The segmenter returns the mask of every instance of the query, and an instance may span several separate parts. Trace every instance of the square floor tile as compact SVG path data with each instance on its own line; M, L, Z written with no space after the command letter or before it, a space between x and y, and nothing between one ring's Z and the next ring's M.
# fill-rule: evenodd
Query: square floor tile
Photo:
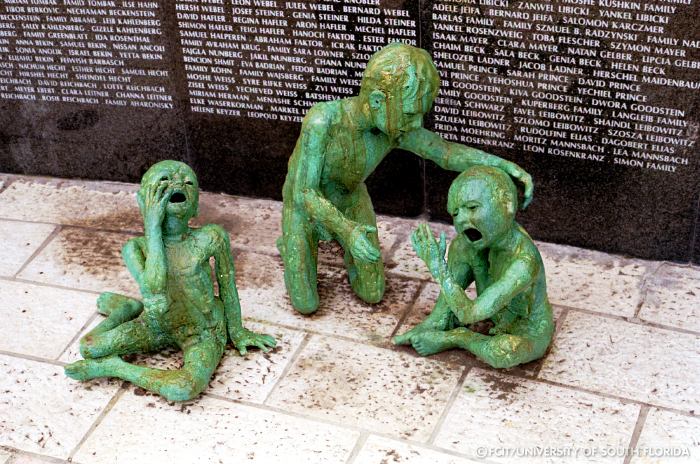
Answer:
M53 359L57 358L95 311L95 295L75 291L58 289L25 283L0 280L0 293L3 297L3 303L0 307L0 350Z
M675 464L696 464L700 459L700 418L687 416L652 408L647 417L636 447L638 456L634 456L631 462L637 464L668 462Z
M200 197L200 207L199 216L192 221L194 225L217 224L222 226L229 232L232 245L271 254L277 253L276 240L281 234L281 202L269 200L238 197L220 194L202 193Z
M321 304L317 312L309 316L302 315L292 308L285 288L281 258L242 252L236 259L237 279L243 314L247 317L349 338L376 343L389 343L389 337L403 313L412 302L419 283L389 276L387 280L387 289L382 302L374 305L364 303L354 295L347 280L346 270L321 265L318 279Z
M32 281L97 292L109 291L138 297L138 286L129 273L121 256L121 249L132 236L127 234L93 231L69 227L63 229L21 273L18 277Z
M641 319L660 324L700 332L700 269L696 267L684 267L667 264L663 266L649 278L645 286L646 294L639 316Z
M379 430L392 435L423 441L429 438L461 374L463 369L425 359L418 359L396 352L326 337L314 336L268 399L267 404L289 411L331 420L369 430Z
M158 397L148 395L138 396L128 390L119 400L81 447L75 457L74 462L85 464L119 463L146 464L165 462L174 464L255 462L260 463L341 463L346 461L358 437L358 433L325 424L207 397L188 403L168 403Z
M53 180L40 182L34 180L17 180L0 194L0 217L60 224L84 226L110 230L142 231L143 222L135 197L136 185Z
M458 464L465 464L477 462L427 448L374 435L370 435L353 463L360 464Z
M461 387L458 395L437 435L434 445L475 457L486 458L495 462L573 462L570 457L543 461L542 457L521 458L504 455L508 450L531 449L538 447L556 449L604 446L625 447L629 445L639 412L639 406L595 395L490 371L475 368L470 371ZM585 462L617 462L622 463L622 459L605 460L592 457Z
M20 270L22 266L48 237L54 230L56 226L49 224L28 223L13 221L8 221L0 220L0 235L2 246L0 249L0 276L11 277Z
M615 315L629 317L633 316L641 300L641 289L644 277L649 268L647 262L622 258L618 256L571 247L538 242L537 245L543 258L547 282L548 295L551 303Z
M65 376L62 367L8 356L0 355L0 445L8 446L27 451L65 459L78 444L118 389L118 383L105 381L85 383L81 385Z
M235 400L241 400L256 403L262 403L279 379L282 373L299 347L304 337L304 333L297 331L261 323L247 321L243 324L248 329L275 337L277 345L271 352L265 353L255 348L249 348L247 355L243 357L229 344L219 365L205 393L213 393ZM150 353L129 358L129 362L159 369L180 369L183 364L182 352L174 348L157 353ZM69 363L82 359L79 350L79 337L61 357L60 361ZM99 314L92 323L80 334L80 339L105 318Z
M570 310L549 354L545 359L539 377L557 382L649 403L684 410L700 410L700 376L691 374L700 372L700 337Z

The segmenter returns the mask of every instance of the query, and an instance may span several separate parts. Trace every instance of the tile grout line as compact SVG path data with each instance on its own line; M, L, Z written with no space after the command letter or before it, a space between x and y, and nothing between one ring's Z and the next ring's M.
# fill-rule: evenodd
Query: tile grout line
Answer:
M449 413L457 399L468 374L473 367L469 366L465 367L452 391L436 424L429 438L426 443L431 445L435 445L435 441L444 424Z
M364 447L369 436L369 432L362 432L358 438L345 463L346 464L352 464L356 461L357 457L361 451Z
M299 412L287 410L277 407L259 403L254 403L249 401L232 399L218 394L204 393L203 396L213 398L233 404L237 404L252 408L297 418L320 424L329 425L335 427L360 433L361 434L375 435L379 437L401 442L405 444L424 448L457 457L471 459L468 455L462 454L456 451L415 440L410 440L386 433L365 429L359 426L338 422L331 419L309 415Z
M75 455L82 446L96 429L105 417L124 394L126 392L126 388L122 384L117 391L97 417L90 427L85 433L77 445L73 448L69 454L68 461L72 462Z
M63 227L95 232L100 232L121 234L130 235L140 235L144 233L144 230L124 229L119 229L103 228L92 226L69 223L60 223L45 221L38 221L26 219L20 219L0 216L0 220L11 222L34 224L41 224L62 226Z
M5 178L4 185L0 186L0 193L4 192L16 179L12 177L10 177L6 179Z
M51 359L27 354L14 352L10 351L0 350L0 355L15 358L36 362L48 364L61 367L65 367L66 363Z
M639 319L639 315L646 301L649 290L648 286L649 280L659 272L664 265L664 262L659 262L653 269L646 272L641 282L640 287L640 297L639 302L635 308L634 317L635 319Z
M413 300L411 304L407 305L407 307L401 315L398 320L394 328L388 337L392 344L391 339L395 336L402 327L404 323L413 312L420 297L424 290L427 285L427 282L421 282L418 286L413 296Z
M16 273L11 277L16 280L19 275L49 244L59 234L62 229L62 225L55 225L53 230L42 242L39 246L22 265Z
M588 309L574 307L561 304L554 304L554 306L571 311L583 313L608 319L612 319L629 323L638 326L656 328L681 333L700 336L700 332L673 326L669 326L637 318L633 316L622 316L600 312Z
M55 359L57 362L62 357L79 338L81 333L99 316L99 313L95 312L89 317L85 324L80 328L74 336Z
M11 282L28 284L47 288L51 288L70 291L77 292L87 293L97 295L99 295L103 292L88 289L71 287L58 285L45 282L35 281L30 280L22 278L14 278L10 277L0 276L0 280Z
M642 405L639 413L638 418L636 423L627 449L631 450L636 448L638 444L640 436L650 410L650 406ZM630 464L633 454L631 452L626 454L623 464Z
M268 400L270 399L273 393L278 387L282 381L286 376L296 362L300 356L303 349L305 349L313 335L305 332L304 338L301 342L299 346L295 351L285 367L278 377L274 384L262 402L263 405L267 405Z
M48 463L67 463L68 461L58 458L51 456L45 455L8 446L3 446L5 447L0 447L0 451L5 451L10 453L10 459L4 464L12 464L19 461L16 460L23 454L28 456L41 458L44 461Z
M556 322L554 331L551 342L544 355L540 358L539 363L533 373L532 377L537 379L544 365L544 361L550 353L562 329L568 315L571 310L569 308L563 307L560 315Z

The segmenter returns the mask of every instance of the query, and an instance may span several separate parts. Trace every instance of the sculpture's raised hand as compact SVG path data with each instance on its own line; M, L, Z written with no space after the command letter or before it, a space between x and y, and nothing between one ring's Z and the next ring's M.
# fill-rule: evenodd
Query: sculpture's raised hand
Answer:
M244 328L240 328L239 330L231 334L231 339L235 347L241 355L247 355L247 347L254 346L260 349L264 352L268 352L276 346L276 340L272 337L268 335L256 333Z
M534 184L531 175L529 174L515 163L505 162L501 168L510 176L518 181L524 187L524 196L521 208L523 210L527 208L532 201L534 189Z
M412 234L411 239L413 247L418 256L424 261L430 272L437 282L442 282L447 270L447 265L445 258L447 247L445 234L441 233L439 243L434 237L428 224L423 223L417 227Z
M350 246L350 252L355 259L366 262L377 262L381 256L380 250L370 241L367 235L376 233L378 231L375 227L363 224L360 224L355 227L352 233L349 246Z
M168 202L172 193L172 189L169 189L170 183L165 180L148 186L144 199L144 224L146 231L150 231L154 228L160 228L164 219Z

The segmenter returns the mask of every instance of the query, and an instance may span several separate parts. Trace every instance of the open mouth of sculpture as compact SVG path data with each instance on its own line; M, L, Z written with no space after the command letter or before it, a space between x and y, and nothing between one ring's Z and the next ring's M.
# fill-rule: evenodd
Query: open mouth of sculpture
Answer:
M480 240L483 236L477 229L473 228L469 228L464 231L464 233L471 242L476 242Z
M184 193L180 192L176 192L171 195L170 199L170 203L182 203L186 201L186 196Z

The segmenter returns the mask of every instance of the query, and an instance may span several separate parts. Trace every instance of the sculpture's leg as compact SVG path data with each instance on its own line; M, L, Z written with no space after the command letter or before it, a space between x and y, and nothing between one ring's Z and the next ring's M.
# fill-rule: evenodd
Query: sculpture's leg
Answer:
M155 392L171 401L185 401L193 398L200 394L206 387L220 361L224 351L224 345L214 337L207 336L184 350L184 366L178 370L166 370L150 368L127 363L117 356L81 361L77 363L84 374L79 380L85 380L101 377L116 377L130 382L144 389Z
M316 311L319 305L319 297L317 287L317 267L318 241L308 218L300 212L286 207L283 213L283 235L277 243L283 259L285 284L293 307L302 314L310 314Z
M440 297L431 313L420 323L408 331L393 338L393 342L398 345L405 345L410 343L413 336L422 332L437 331L443 332L454 328L458 325L458 321L442 297Z
M172 341L165 335L152 332L142 317L133 320L121 323L110 330L100 331L93 330L80 340L80 351L82 356L87 359L115 355L121 355L139 352L150 352L159 350L172 345ZM110 321L111 316L103 322L104 323Z
M458 328L450 331L440 332L424 332L415 336L412 340L413 345L420 354L425 356L454 348L460 348L470 351L479 359L495 368L507 368L532 361L543 356L549 344L548 340L541 340L536 337L524 335L505 334L493 336L484 335L465 328Z
M345 250L344 258L351 286L356 295L368 303L378 303L383 297L385 289L384 265L381 256L378 261L373 263L369 262L355 261L345 244L341 243ZM365 184L363 183L354 191L348 199L349 205L343 212L348 219L377 228L375 212ZM381 250L377 232L368 235L369 240L377 249Z
M98 297L97 304L98 312L107 317L88 333L84 338L111 330L121 324L134 319L140 315L143 310L143 304L138 300L125 296L109 292L104 292Z

